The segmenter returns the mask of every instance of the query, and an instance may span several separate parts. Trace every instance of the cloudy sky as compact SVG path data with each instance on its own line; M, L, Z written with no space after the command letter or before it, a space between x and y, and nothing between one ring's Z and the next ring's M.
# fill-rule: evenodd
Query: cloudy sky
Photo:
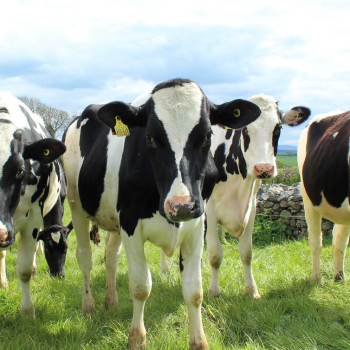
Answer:
M175 1L107 0L90 1L86 0L10 0L2 10L0 26L0 90L10 91L17 96L34 97L51 106L71 112L81 112L88 104L119 100L130 102L149 87L160 81L178 77L191 79L197 82L211 101L218 104L237 98L246 98L261 92L274 96L284 112L297 105L308 106L314 115L332 110L350 110L350 0L296 0L292 1L270 0L179 0ZM296 145L302 126L294 130L285 126L279 144Z

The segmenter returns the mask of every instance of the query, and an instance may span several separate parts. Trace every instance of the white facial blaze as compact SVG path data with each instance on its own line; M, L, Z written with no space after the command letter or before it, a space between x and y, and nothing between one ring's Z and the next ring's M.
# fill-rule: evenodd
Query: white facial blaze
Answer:
M189 195L189 191L183 183L182 176L180 170L180 162L183 155L185 146L189 136L194 127L198 124L201 116L201 107L203 95L198 86L194 83L187 83L182 86L172 87L161 89L153 94L153 98L155 105L155 111L158 117L162 122L166 132L171 148L174 152L178 175L171 187L168 197L170 199L173 195L180 196L185 196Z
M55 241L58 245L60 238L60 232L53 232L52 234L51 232L51 237L53 241Z
M242 148L247 164L248 170L247 168L248 174L253 174L253 170L254 166L262 163L274 165L276 174L276 159L274 155L274 150L272 140L273 132L276 126L280 121L277 111L277 101L271 96L261 94L250 97L248 100L258 105L261 110L261 114L258 119L247 126L250 141L248 150L244 153L244 145L242 142Z

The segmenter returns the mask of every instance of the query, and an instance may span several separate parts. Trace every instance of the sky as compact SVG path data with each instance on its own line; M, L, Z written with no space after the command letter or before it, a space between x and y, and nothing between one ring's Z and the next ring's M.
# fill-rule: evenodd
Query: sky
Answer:
M2 10L0 25L0 91L10 91L16 96L25 96L39 99L47 105L73 113L81 113L88 104L119 100L129 102L158 82L174 78L188 78L198 83L208 98L214 103L219 104L238 98L246 98L259 93L271 94L279 103L279 109L286 111L293 107L302 105L311 108L312 116L334 110L350 111L350 0L296 0L292 1L270 0L210 0L145 1L135 0L100 0L96 1L80 0L10 0ZM305 124L294 128L284 126L279 145L295 145Z

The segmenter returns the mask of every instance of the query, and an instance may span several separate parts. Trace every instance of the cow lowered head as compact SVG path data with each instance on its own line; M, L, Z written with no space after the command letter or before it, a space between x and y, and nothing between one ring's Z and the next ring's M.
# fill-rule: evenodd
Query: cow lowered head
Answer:
M23 133L11 123L3 119L2 124L3 129L0 133L2 136L1 142L0 163L0 248L6 248L13 244L15 239L14 214L19 203L21 195L28 185L34 185L38 183L37 177L32 170L38 164L47 164L52 162L65 152L65 145L61 142L57 140L49 138L40 140L28 144L21 134ZM13 134L2 132L5 130L14 129Z
M51 277L65 278L65 266L66 254L68 249L68 245L67 240L69 234L73 228L72 221L67 227L60 225L54 225L47 227L43 230L39 232L37 239L43 241L44 245L44 251L45 257L49 267Z
M203 214L204 208L202 190L207 177L209 167L215 172L210 151L212 130L211 126L218 124L231 129L238 129L244 127L258 118L261 110L253 103L238 99L219 105L209 102L197 84L190 80L182 79L173 79L156 85L146 103L139 107L134 106L121 102L111 102L101 107L97 113L98 118L113 130L119 120L130 128L141 127L140 138L135 141L135 136L130 142L126 137L125 148L131 142L139 142L140 148L147 148L147 152L153 168L153 173L160 198L159 205L159 212L171 222L177 223L197 218ZM209 189L204 197L208 197L216 181L210 181Z

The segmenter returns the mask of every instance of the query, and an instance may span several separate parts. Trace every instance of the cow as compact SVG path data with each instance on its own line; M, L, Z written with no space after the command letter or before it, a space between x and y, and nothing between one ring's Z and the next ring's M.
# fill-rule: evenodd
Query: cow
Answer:
M240 130L226 130L220 126L213 126L213 133L211 149L219 175L215 187L206 207L207 223L207 232L206 236L208 257L211 268L211 279L208 291L209 297L216 297L221 293L218 281L219 268L223 260L223 250L218 236L217 223L234 237L239 238L239 249L240 257L243 267L245 292L253 298L260 298L259 292L252 271L252 234L256 211L256 194L263 180L271 178L277 175L276 159L278 143L282 125L294 126L299 125L309 117L311 112L308 108L299 106L294 107L284 114L279 108L277 101L271 96L263 94L251 96L248 100L256 104L261 110L261 114L258 119Z
M132 350L146 345L146 333L143 316L145 303L150 293L152 283L144 252L144 244L147 240L161 247L170 257L178 247L181 253L180 264L184 299L188 310L191 349L208 349L201 319L202 288L201 283L201 258L204 241L204 209L217 177L217 171L210 150L212 125L219 124L229 128L241 128L258 118L260 111L256 104L243 100L234 100L218 106L210 102L196 83L187 79L174 79L157 84L152 91L151 96L145 104L137 106L118 101L100 105L90 105L83 111L82 115L71 124L64 135L63 141L68 149L63 158L67 179L67 195L77 240L76 258L83 274L84 288L82 307L84 313L92 313L95 309L90 282L90 273L92 266L89 227L90 221L107 231L111 232L106 249L106 263L107 289L105 301L106 306L117 306L116 279L117 264L122 241L127 256L129 276L129 289L134 307L128 343ZM117 138L114 134L125 135L130 132L130 136Z
M42 118L31 112L27 106L11 94L12 93L0 93L0 224L0 246L2 261L4 257L4 250L14 243L16 233L20 233L21 243L18 249L16 265L22 294L20 307L22 315L35 316L35 311L30 292L30 279L32 274L34 253L40 227L43 227L43 217L48 214L57 201L60 192L62 176L57 158L65 152L66 147L62 142L51 138L44 125ZM4 263L1 267L1 282L7 284L4 280Z
M303 199L308 232L309 243L312 255L312 268L311 279L317 282L321 281L320 264L320 256L322 248L321 220L323 216L335 223L333 233L334 281L340 281L344 279L344 262L346 250L349 241L350 227L349 162L349 146L350 136L349 132L350 120L350 111L342 112L338 110L315 116L301 134L298 145L298 165L301 177L301 190Z

